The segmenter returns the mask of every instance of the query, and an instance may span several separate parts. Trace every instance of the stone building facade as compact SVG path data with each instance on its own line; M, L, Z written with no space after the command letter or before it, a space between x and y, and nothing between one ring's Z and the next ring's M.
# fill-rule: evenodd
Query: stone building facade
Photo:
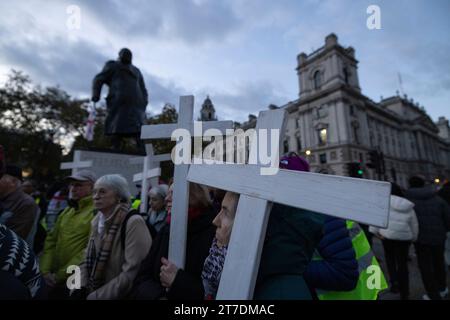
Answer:
M437 178L442 182L450 177L450 132L448 120L442 117L435 124L425 110L406 96L394 96L375 102L361 93L357 71L358 63L355 57L355 50L351 47L345 48L339 44L336 34L329 34L325 40L325 45L309 55L302 53L298 55L298 73L300 94L298 100L287 103L281 108L286 108L288 116L285 142L284 146L285 152L294 151L308 159L311 165L312 171L346 176L350 175L351 165L356 164L360 168L359 172L363 178L393 181L406 188L408 178L419 173L432 182ZM375 153L377 165L372 160Z

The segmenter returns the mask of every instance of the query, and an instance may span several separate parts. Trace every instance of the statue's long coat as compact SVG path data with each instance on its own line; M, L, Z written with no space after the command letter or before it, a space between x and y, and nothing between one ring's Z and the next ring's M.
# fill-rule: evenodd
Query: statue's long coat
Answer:
M140 132L145 119L145 111L148 100L148 96L142 75L139 69L131 64L124 64L119 61L108 61L101 72L94 77L93 84L93 97L100 97L102 84L107 84L109 88L109 93L106 99L107 107L107 116L105 122L105 135L134 135Z

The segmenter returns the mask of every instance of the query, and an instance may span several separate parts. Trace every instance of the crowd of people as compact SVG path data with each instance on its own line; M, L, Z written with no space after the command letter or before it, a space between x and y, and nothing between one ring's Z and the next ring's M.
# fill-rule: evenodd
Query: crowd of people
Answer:
M24 181L20 167L6 164L3 168L0 186L0 299L82 299L95 300L126 299L149 300L169 299L188 300L211 300L216 298L223 269L240 195L222 190L212 189L202 185L190 183L185 266L178 266L168 259L173 185L163 183L148 190L149 204L148 212L140 212L134 202L126 179L116 173L98 177L91 170L82 170L65 178L65 184L48 198L36 191L32 181ZM370 227L370 232L382 240L387 267L387 281L382 272L378 287L368 286L368 268L379 264L365 233L358 223L278 204L272 206L264 241L253 299L281 299L330 300L336 299L375 300L385 288L399 293L401 299L409 299L408 259L411 243L415 248L419 267L426 292L423 299L445 299L448 295L444 254L446 237L450 227L450 187L449 182L439 190L418 176L410 178L410 189L404 190L392 183L388 229ZM309 171L309 166L305 159L290 153L281 159L280 167L288 170ZM78 265L80 272L80 287L68 286L69 269Z

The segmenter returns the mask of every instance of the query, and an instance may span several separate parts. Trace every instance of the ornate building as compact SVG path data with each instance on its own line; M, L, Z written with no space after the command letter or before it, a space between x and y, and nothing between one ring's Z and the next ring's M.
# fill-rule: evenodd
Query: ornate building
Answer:
M207 96L202 105L200 112L200 117L197 119L200 121L217 121L217 117L216 117L214 105L212 103L211 99Z
M285 151L294 151L308 158L312 171L340 175L360 176L365 178L392 181L406 187L408 178L415 174L421 174L431 181L438 178L442 181L450 176L450 135L449 122L443 116L435 124L427 114L425 110L406 96L401 97L398 95L384 99L376 103L361 93L357 71L358 63L355 57L355 50L351 47L345 48L339 44L336 34L329 34L325 40L325 45L309 55L302 53L298 55L298 73L300 92L299 99L285 105L288 114L285 145Z

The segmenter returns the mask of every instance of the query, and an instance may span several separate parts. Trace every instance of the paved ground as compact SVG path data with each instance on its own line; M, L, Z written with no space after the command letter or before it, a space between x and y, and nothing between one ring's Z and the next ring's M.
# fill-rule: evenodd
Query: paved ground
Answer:
M415 252L412 245L410 248L410 255L411 261L408 262L409 268L410 292L410 300L421 300L423 295L425 292L420 274L417 263ZM388 280L388 275L384 255L384 251L380 240L374 237L372 247L375 254L381 261L379 261L383 271ZM399 300L401 295L392 293L388 290L387 290L380 294L380 300ZM450 272L447 272L447 285L450 289Z

